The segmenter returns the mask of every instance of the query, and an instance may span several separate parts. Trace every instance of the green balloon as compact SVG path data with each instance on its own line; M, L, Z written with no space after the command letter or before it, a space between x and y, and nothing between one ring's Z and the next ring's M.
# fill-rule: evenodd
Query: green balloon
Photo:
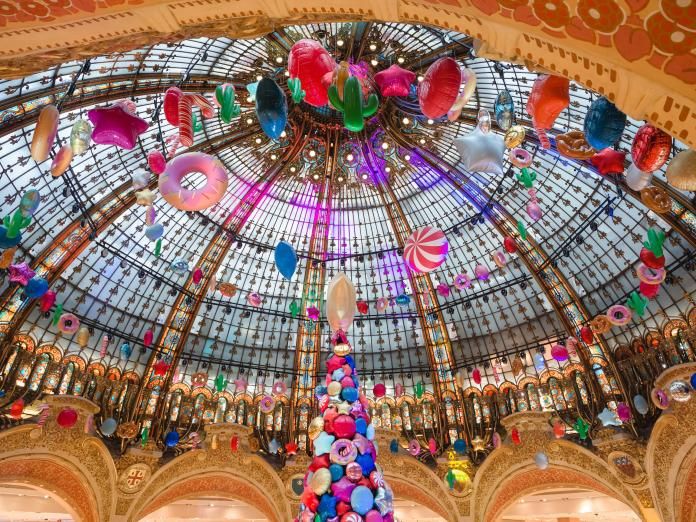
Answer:
M379 100L375 94L371 94L368 98L366 104L363 99L362 89L358 78L351 76L345 82L344 87L343 100L339 96L337 86L332 84L329 88L328 93L330 102L338 111L343 113L344 125L346 129L355 132L361 132L364 128L364 118L370 117L377 111Z

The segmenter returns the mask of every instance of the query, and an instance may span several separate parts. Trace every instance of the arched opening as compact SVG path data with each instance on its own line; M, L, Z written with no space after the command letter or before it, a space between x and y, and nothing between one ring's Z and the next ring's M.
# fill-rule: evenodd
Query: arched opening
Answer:
M100 518L97 512L95 496L87 480L72 469L48 459L28 459L19 458L0 461L0 512L6 515L6 509L2 506L15 506L19 509L22 505L27 504L27 514L36 509L37 520L52 519L48 514L54 511L43 511L59 508L61 513L69 515L72 519L88 522L96 522ZM4 498L3 494L5 490L15 493L13 501ZM32 518L10 517L11 520L32 520ZM42 507L45 500L52 500L51 502ZM41 501L34 504L33 497ZM40 509L44 514L37 513Z
M224 496L212 495L203 495L179 499L157 509L141 519L141 522L156 522L163 521L176 522L190 520L223 520L231 522L266 522L270 519L257 507L245 501Z
M614 522L638 522L642 519L626 504L604 493L588 489L571 487L567 488L559 487L534 492L523 496L507 506L496 520L502 522L542 522L551 521L586 522L600 520L610 520Z
M29 522L51 520L59 520L63 522L70 522L78 519L77 514L68 502L59 496L49 485L45 488L35 487L30 484L18 483L6 484L3 480L0 484L0 510L4 520L19 520Z

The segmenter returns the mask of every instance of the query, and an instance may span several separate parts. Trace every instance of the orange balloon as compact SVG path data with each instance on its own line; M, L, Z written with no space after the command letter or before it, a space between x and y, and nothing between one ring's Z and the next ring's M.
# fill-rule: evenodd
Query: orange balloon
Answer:
M344 273L338 273L330 283L328 289L326 311L328 321L333 331L343 330L345 332L351 327L356 310L356 294L352 283Z

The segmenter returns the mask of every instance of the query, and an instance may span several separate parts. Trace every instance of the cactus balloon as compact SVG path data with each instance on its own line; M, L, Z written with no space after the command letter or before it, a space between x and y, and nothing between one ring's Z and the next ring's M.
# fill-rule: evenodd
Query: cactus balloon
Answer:
M235 90L233 86L228 84L217 86L215 93L216 101L220 107L219 116L222 121L226 123L230 123L232 119L240 115L241 111L239 104L235 104Z
M524 187L529 189L533 187L533 184L536 179L537 175L535 172L527 168L522 168L520 173L517 174L517 180L524 185Z
M304 99L306 95L306 91L302 90L301 81L299 78L290 78L287 82L288 87L290 91L293 102L297 104L301 103Z
M360 132L364 127L364 119L374 115L377 110L379 101L375 94L370 94L366 103L363 98L361 85L357 77L352 76L345 81L343 99L340 98L337 86L332 84L329 88L328 93L331 103L339 112L343 113L344 125L346 129L355 132Z

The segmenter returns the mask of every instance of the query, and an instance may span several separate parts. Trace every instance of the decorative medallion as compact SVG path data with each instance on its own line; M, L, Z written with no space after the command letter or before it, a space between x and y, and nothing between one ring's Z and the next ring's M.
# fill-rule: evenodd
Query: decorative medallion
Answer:
M140 491L151 475L151 469L146 463L136 463L125 469L118 478L118 489L124 493L131 494Z

